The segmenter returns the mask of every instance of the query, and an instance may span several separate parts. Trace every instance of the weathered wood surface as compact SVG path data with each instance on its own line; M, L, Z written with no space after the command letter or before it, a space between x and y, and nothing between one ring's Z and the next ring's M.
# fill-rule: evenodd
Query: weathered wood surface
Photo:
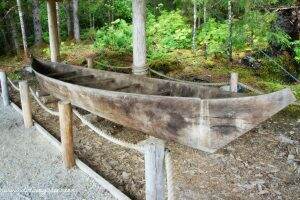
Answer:
M19 82L20 96L22 109L23 113L23 117L25 128L31 128L33 125L32 113L31 100L29 94L29 89L28 82L26 81L21 81Z
M0 72L0 79L1 85L0 83L1 89L1 94L3 101L4 106L8 106L10 102L9 98L8 87L7 77L5 72L1 71Z
M165 146L163 141L155 138L150 138L143 142L143 143L145 155L145 170L146 192L146 199L164 200L165 198L164 189L165 183L164 160Z
M93 57L88 57L86 58L87 62L87 67L89 68L93 68Z
M234 93L237 93L238 91L238 74L236 73L231 73L230 82L230 91Z
M58 103L59 115L60 129L62 144L62 154L65 167L69 169L75 166L75 162L73 146L73 134L72 121L73 115L72 110L71 103L67 101L61 101Z
M286 89L276 92L264 95L244 97L239 97L234 94L226 92L222 92L218 87L213 87L201 86L188 83L182 83L171 81L117 73L60 64L49 64L34 61L32 65L38 80L42 88L59 99L68 100L73 104L99 116L107 119L119 124L139 130L159 138L167 140L172 140L188 146L210 152L213 152L255 127L260 123L278 112L296 100L290 89ZM48 77L46 73L52 73L59 70L62 72L72 71L76 70L82 74L93 74L97 79L115 78L114 85L139 84L142 86L132 93L111 91L109 90L110 86L97 85L93 88L64 82ZM148 95L163 91L171 91L171 96Z

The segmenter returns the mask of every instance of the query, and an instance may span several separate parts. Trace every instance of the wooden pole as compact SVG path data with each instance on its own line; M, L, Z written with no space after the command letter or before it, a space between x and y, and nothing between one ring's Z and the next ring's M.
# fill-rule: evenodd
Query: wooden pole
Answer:
M146 7L146 1L144 0L133 0L132 7L133 5L133 74L138 75L146 75L147 73L146 60L146 33L145 29Z
M26 35L25 26L23 14L21 3L21 0L17 0L17 5L20 21L21 30L22 36L23 44L25 59L28 59L29 55L28 48L27 40L26 39Z
M156 200L163 200L164 198L164 188L165 184L164 167L164 160L165 146L163 141L159 139L154 138L150 138L145 141L145 168L146 190L146 199L149 200L155 199Z
M26 81L21 81L20 83L19 81L20 96L22 109L23 115L23 117L25 128L31 128L33 125L32 114L31 107L31 103L29 93L29 89L28 82Z
M58 30L57 19L56 4L55 0L47 0L47 5L48 19L49 37L50 46L51 62L57 62L59 58L59 47Z
M88 68L93 68L93 58L92 57L88 57L86 58L87 62Z
M238 73L231 73L230 84L230 88L231 92L236 93L238 92Z
M9 96L8 89L7 80L6 73L2 71L0 71L1 86L1 90L3 102L4 106L8 106L10 102L9 100Z
M74 152L73 147L73 139L72 120L72 111L71 102L61 101L58 104L59 113L60 129L62 145L62 152L63 160L64 164L67 169L70 169L75 166Z

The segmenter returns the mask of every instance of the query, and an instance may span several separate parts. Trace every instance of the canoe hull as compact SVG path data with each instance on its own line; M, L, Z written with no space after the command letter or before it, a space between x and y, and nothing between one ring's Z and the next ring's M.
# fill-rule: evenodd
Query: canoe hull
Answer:
M34 71L41 87L46 91L60 99L69 101L74 105L84 109L94 114L112 121L119 124L132 128L165 140L170 140L198 149L208 152L214 152L248 131L255 127L260 123L269 118L296 100L290 90L286 89L269 94L257 96L235 98L213 99L207 99L180 97L173 97L116 92L86 87L64 82Z

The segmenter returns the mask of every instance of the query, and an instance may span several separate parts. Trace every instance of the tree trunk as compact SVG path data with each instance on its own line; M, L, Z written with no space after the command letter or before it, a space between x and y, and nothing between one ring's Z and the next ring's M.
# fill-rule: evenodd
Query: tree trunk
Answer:
M59 58L59 46L58 35L57 18L56 5L55 0L47 0L47 6L48 18L49 36L50 45L51 61L53 62L57 62Z
M192 48L195 53L196 47L196 38L197 22L197 5L196 0L194 0L193 5L193 31L192 44Z
M66 3L66 7L67 23L68 37L70 40L74 39L74 28L73 15L72 0Z
M1 28L1 33L3 38L4 46L5 54L8 54L10 52L10 48L11 49L7 39L6 33L4 29L5 28Z
M92 16L92 28L95 29L95 18L93 13Z
M140 75L146 75L147 73L146 60L146 41L145 20L146 4L145 0L133 0L132 7L133 5L133 74Z
M35 45L40 46L41 46L43 42L42 37L42 29L40 19L40 13L39 4L39 0L32 0L33 12L33 19L34 29L35 41Z
M60 33L60 11L59 2L56 2L56 8L57 22L58 36L58 40L60 45L61 40Z
M80 42L80 28L79 24L78 11L78 0L72 0L73 15L74 29L74 37L76 42Z
M297 10L296 8L297 16L297 22L298 36L298 40L300 40L300 8L298 8Z
M9 15L9 21L11 29L12 39L14 47L14 49L18 56L19 54L20 56L20 47L19 43L18 38L16 27L16 25L14 20L11 15L10 17Z
M207 22L207 5L206 7L207 3L206 5L206 0L204 0L203 3L203 24L205 25ZM204 49L204 56L206 60L207 58L207 43L205 40Z
M229 61L232 61L233 60L232 55L232 4L231 0L228 0L228 57Z
M25 59L27 59L29 55L28 47L26 38L26 34L24 21L22 8L21 5L21 0L17 0L18 14L19 12L20 23L22 35L23 44L24 52Z

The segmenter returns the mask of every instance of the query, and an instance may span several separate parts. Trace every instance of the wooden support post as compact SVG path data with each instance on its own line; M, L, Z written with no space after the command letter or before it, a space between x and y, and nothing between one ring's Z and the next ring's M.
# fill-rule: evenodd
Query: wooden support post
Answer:
M238 73L231 73L230 84L230 91L234 93L237 93L238 91Z
M88 68L93 68L93 57L87 57L86 60L87 60L87 64Z
M145 149L144 147L145 157L145 168L146 190L146 199L149 200L163 200L165 196L164 195L165 178L164 174L164 160L165 146L163 141L159 139L154 138L150 138L143 142Z
M133 10L133 74L138 75L146 75L147 73L146 60L146 33L145 29L146 7L146 0L133 0L132 4Z
M59 58L59 46L58 29L57 20L56 1L54 0L47 0L47 5L48 19L49 37L50 46L51 62L57 62Z
M72 119L72 109L71 104L70 102L60 101L58 104L59 114L60 128L62 147L62 152L63 160L64 164L67 169L70 169L75 166L74 152L73 147L73 138Z
M0 71L1 87L1 92L4 106L8 106L10 102L9 98L8 87L6 73L2 71Z
M31 128L33 125L32 114L31 107L31 103L29 93L29 89L28 82L26 81L21 81L19 82L20 96L22 109L23 115L23 117L25 128Z

